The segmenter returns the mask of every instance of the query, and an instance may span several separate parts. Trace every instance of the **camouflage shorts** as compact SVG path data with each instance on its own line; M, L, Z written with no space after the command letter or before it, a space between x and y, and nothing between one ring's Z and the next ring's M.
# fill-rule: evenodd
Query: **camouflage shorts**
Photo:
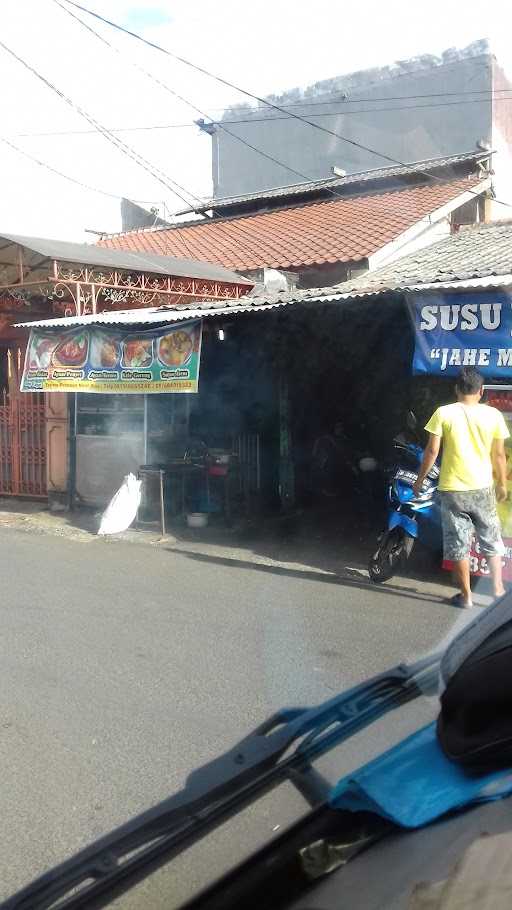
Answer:
M492 488L459 492L440 492L444 558L451 561L469 558L473 531L475 532L480 544L481 551L485 556L503 555L504 551L500 524L497 512L495 494Z

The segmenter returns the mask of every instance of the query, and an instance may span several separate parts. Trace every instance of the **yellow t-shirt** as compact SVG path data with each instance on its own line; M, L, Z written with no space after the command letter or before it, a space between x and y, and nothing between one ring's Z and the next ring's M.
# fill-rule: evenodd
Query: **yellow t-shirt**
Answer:
M492 443L494 439L506 439L510 435L502 414L495 408L483 404L467 405L457 402L437 409L424 429L434 435L442 437L442 457L439 484L439 491L462 491L483 489L491 487L493 483L493 474L491 456Z

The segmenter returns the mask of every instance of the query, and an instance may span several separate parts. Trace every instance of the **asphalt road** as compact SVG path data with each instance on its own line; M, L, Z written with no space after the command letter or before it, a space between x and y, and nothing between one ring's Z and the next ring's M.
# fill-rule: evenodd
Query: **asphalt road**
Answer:
M132 544L87 543L0 529L2 559L0 729L1 899L103 833L181 787L188 771L223 751L280 706L316 703L404 658L413 658L428 649L452 626L458 615L451 607L408 592L361 587L310 574L222 561ZM178 905L188 894L282 828L303 809L302 801L285 787L184 858L115 905L121 907L167 908ZM324 761L323 768L334 780L433 716L434 700L423 699L390 716Z

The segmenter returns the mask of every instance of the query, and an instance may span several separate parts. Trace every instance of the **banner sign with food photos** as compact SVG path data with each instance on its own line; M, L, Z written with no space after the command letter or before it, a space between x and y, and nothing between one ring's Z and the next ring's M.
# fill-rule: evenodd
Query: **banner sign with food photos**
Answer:
M31 331L20 390L25 392L52 391L96 393L197 393L198 387L202 332L201 320L141 331L130 328L121 329L95 325L64 330L52 329L35 329Z

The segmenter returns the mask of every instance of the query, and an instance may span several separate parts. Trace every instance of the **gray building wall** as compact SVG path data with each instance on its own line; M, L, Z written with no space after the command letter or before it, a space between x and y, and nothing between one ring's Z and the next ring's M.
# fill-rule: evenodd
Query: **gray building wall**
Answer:
M301 95L297 92L271 100L351 140L405 162L472 151L479 140L492 141L492 95L493 73L493 57L487 52L434 65L431 58L423 62L406 61L403 65L417 70L386 75L390 70L368 71L318 84ZM223 114L229 130L309 179L331 177L331 167L336 164L349 174L387 165L385 159L267 108L245 109L239 107ZM214 197L218 198L258 191L301 181L299 176L261 156L217 127L212 136L212 162Z
M142 228L163 227L170 226L168 222L160 218L151 212L123 197L121 204L121 231L129 231Z

